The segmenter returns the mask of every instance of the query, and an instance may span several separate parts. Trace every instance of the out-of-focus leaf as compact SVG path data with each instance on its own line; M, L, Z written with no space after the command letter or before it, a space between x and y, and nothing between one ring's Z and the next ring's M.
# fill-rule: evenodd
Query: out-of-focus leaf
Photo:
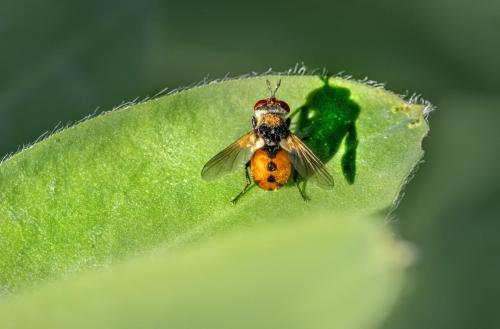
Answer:
M344 218L330 215L299 220L291 219L250 229L243 229L227 236L186 248L174 253L163 250L105 270L84 274L74 279L47 284L29 293L21 294L0 306L0 328L33 328L238 328L344 328L375 328L389 311L401 288L405 265L411 260L411 250L401 243L394 240L387 226L373 218Z

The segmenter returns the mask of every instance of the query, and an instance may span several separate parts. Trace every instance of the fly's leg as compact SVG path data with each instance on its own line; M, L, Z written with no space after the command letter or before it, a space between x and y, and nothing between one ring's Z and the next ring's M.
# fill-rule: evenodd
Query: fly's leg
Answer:
M304 202L306 202L310 201L310 198L306 195L304 187L305 185L305 181L303 187L301 187L300 182L301 180L299 175L297 171L295 170L294 169L293 175L293 179L296 186L297 187Z
M250 165L250 161L248 161L245 166L245 173L246 183L242 191L230 201L234 206L240 197L241 197L252 187L253 187L251 178L248 170Z

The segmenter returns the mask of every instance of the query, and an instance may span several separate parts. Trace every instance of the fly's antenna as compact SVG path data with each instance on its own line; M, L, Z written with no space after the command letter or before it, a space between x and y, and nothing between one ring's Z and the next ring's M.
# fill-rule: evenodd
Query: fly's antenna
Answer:
M271 86L271 82L267 79L266 80L267 86L269 90L271 95L270 98L276 97L275 96L275 95L281 84L281 79L279 79L274 90L273 90Z
M276 85L275 89L273 93L273 97L274 97L281 84L281 79L279 79Z
M267 79L266 80L267 86L269 91L270 91L271 96L269 97L273 97L273 91L271 86L271 82Z

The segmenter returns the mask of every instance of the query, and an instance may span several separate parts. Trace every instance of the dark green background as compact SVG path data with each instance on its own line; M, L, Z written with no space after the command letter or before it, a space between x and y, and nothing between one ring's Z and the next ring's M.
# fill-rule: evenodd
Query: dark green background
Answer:
M387 84L389 89L402 93L408 91L421 93L438 107L431 117L431 133L424 143L427 154L415 180L409 185L393 224L403 237L419 247L419 260L411 271L411 279L404 294L384 328L497 328L500 321L500 256L500 172L500 95L498 78L500 74L500 2L492 0L461 1L445 0L401 1L305 1L296 3L275 1L216 2L206 1L66 1L2 0L0 4L0 156L16 150L20 145L29 143L58 124L77 120L94 111L108 110L124 101L151 96L165 87L173 88L199 81L205 77L217 78L267 70L283 71L302 61L312 68L325 67L334 72L343 71L357 78L367 77Z

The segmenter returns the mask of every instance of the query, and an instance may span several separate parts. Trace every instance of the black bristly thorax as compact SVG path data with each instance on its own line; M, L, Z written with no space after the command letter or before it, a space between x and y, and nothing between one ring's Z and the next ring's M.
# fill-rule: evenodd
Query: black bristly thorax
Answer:
M286 124L287 123L282 123L275 126L271 126L266 124L262 124L256 129L258 134L264 141L265 145L271 147L278 146L281 140L286 138L289 136L290 132Z

